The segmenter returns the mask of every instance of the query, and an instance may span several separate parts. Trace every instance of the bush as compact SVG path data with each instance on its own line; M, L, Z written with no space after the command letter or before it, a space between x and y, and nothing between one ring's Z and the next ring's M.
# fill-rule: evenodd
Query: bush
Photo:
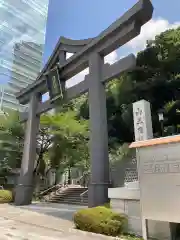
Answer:
M106 204L105 202L104 207L109 208L111 208L111 206L110 202L107 203Z
M11 191L7 190L0 190L0 203L9 203L13 201L13 195Z
M143 238L142 237L131 234L125 234L127 235L123 235L123 239L126 240L143 240Z
M85 231L91 232L108 235L109 236L118 236L123 233L126 229L127 223L127 219L125 215L118 214L113 212L112 210L105 207L97 207L93 208L90 208L81 210L76 213L75 212L74 219L75 227L78 229Z

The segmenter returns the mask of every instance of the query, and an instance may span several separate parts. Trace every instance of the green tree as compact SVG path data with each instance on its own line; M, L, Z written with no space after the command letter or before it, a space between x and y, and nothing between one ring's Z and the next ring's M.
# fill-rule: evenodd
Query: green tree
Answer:
M1 115L0 120L0 165L1 171L3 168L5 172L13 168L19 168L21 165L22 153L24 141L24 131L23 127L20 122L18 112L14 111L10 111L4 115Z
M133 139L133 123L132 125L133 120L132 109L133 96L132 91L132 83L129 76L128 75L124 75L119 78L112 81L106 85L106 94L107 98L106 102L107 108L108 134L109 136L109 149L116 147L117 143L119 144L123 144L125 142L131 142ZM89 114L88 97L82 104L79 111L79 116L84 118L88 120L89 118Z
M59 114L49 115L51 114L42 115L40 122L40 126L39 131L37 135L37 147L36 152L37 154L35 167L34 174L44 176L45 174L45 170L47 166L57 168L61 166L63 168L70 168L74 167L77 163L82 167L88 162L88 149L87 145L88 141L88 125L87 121L78 119L75 111L65 111ZM20 123L19 116L18 112L13 111L9 113L8 117L4 116L0 118L0 166L3 171L14 168L20 167L22 158L24 138L24 125ZM56 137L56 143L54 146L53 143Z
M50 154L50 166L57 169L60 167L63 169L68 169L69 173L69 180L70 178L70 169L76 166L81 166L85 167L84 165L88 166L88 157L89 159L88 152L88 122L83 119L78 119L75 111L68 111L61 113L57 113L54 115L44 115L43 119L43 123L51 126L51 133L57 141L53 144L49 152Z
M23 151L24 139L24 133L25 129L23 124L20 122L19 113L16 111L7 111L9 112L5 114L7 115L2 115L0 118L0 169L4 172L5 172L12 169L13 168L19 168L21 167L21 163ZM43 158L45 153L47 153L50 145L51 143L51 136L48 131L48 128L42 124L40 126L39 132L37 136L37 155L36 168L35 166L34 173L36 174L41 173L39 174L44 174L45 167L46 163L44 159Z
M39 131L37 137L37 156L36 165L34 170L34 174L39 174L43 176L45 175L46 165L47 167L48 163L47 154L51 145L52 145L53 139L52 135L50 134L50 130L49 126L44 125L42 120L40 123Z
M157 36L154 41L148 41L145 49L137 54L137 68L131 72L124 75L108 84L106 88L107 90L107 117L108 121L109 143L109 147L115 147L117 143L121 144L125 142L132 142L134 137L133 130L133 126L132 103L139 100L144 99L151 102L153 127L156 136L160 135L161 130L158 118L158 110L166 108L166 104L173 101L172 109L165 113L166 120L165 123L166 127L171 126L176 129L174 133L179 131L177 126L179 125L180 118L179 114L180 104L180 58L180 28L179 28L166 31ZM80 115L88 119L89 117L88 104L88 100L83 103L80 109Z
M133 88L133 92L136 96L136 100L143 98L151 102L152 109L153 125L155 132L159 133L160 127L157 115L158 110L165 108L168 102L174 102L172 111L169 111L169 114L166 115L166 124L177 125L176 120L179 121L177 114L174 115L173 112L180 107L180 103L179 99L180 93L179 91L180 87L180 67L179 69L180 61L180 28L179 28L166 31L157 36L154 41L147 42L147 46L145 50L139 53L137 57L137 64L139 68L135 71L132 72L130 76L134 86ZM174 116L172 117L172 113Z

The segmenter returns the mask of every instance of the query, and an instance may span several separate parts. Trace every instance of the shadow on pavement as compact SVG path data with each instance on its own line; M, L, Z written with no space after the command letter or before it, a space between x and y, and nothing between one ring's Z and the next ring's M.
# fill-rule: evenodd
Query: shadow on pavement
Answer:
M87 206L81 206L60 204L42 203L33 203L33 204L26 206L20 206L21 209L25 209L27 210L36 212L44 214L55 217L70 221L74 221L73 220L74 213L80 209L87 208Z

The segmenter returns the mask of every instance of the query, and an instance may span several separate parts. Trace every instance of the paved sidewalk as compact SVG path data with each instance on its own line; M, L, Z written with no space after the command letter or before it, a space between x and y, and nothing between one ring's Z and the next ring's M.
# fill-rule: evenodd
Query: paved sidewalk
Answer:
M108 237L84 232L73 229L73 223L70 221L54 217L24 209L6 204L0 204L0 240L47 240L77 240L81 239L86 240L110 240L115 238Z
M27 206L23 206L20 208L30 210L36 212L45 214L51 216L59 218L66 220L72 221L74 213L81 209L87 208L87 206L82 206L66 204L52 203L45 203L39 202L35 202L32 204Z

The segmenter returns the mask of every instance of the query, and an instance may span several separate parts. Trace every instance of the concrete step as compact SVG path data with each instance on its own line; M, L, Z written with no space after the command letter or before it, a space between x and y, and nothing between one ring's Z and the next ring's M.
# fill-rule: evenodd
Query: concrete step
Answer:
M56 193L50 195L51 198L54 197L58 196L59 197L74 196L79 196L85 191L78 191L80 192L74 191L76 192L70 192Z
M76 198L66 198L60 199L56 199L52 198L54 199L49 199L49 201L54 201L58 202L65 201L77 201L81 202L81 199L79 198L80 199ZM83 199L83 201L88 201L88 199Z
M61 200L54 199L50 199L50 201L54 201L59 202L68 201L81 202L81 199L75 199L71 198L73 199L70 198L68 199L59 199ZM84 199L83 201L88 201L88 199Z
M51 195L51 197L57 197L55 196L60 197L73 196L79 196L84 192L69 192L71 193L67 192L66 193L58 194Z
M67 197L65 198L50 198L50 200L61 201L65 200L63 199L70 200L76 200L81 201L81 198L79 197ZM85 199L89 199L87 198L82 198Z
M66 195L55 195L50 197L53 198L60 198L71 197L75 197L76 199L76 197L79 198L80 198L81 195L79 194L68 194ZM86 196L85 195L85 197L86 197Z
M87 202L73 201L66 201L66 200L58 202L56 201L51 201L53 200L50 201L48 202L55 203L67 204L72 205L80 205L87 206L88 204L88 200Z
M68 191L67 189L67 191L59 193L52 194L58 196L72 195L79 195L86 191L87 190L83 191L70 191L72 190ZM52 195L51 194L51 196L52 196Z
M65 191L56 192L52 195L51 195L49 199L47 199L48 202L57 203L70 204L83 205L87 206L88 204L88 194L84 196L83 201L83 203L80 195L86 191L88 190L88 188L74 187L70 187L72 188L65 189Z

